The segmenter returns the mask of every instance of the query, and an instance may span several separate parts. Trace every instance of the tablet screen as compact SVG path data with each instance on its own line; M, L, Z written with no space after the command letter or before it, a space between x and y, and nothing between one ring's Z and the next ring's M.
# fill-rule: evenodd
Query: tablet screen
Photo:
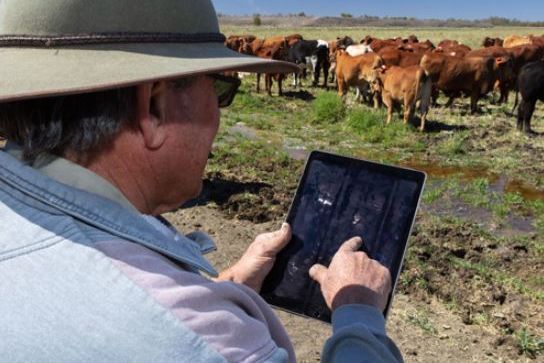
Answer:
M327 266L342 243L355 235L363 238L362 250L388 268L395 284L399 274L408 240L425 179L425 173L358 160L321 152L313 152L310 156L286 221L291 224L293 232L292 240L278 256L275 264L264 283L261 294L270 304L293 312L330 322L331 314L321 294L319 285L310 278L308 272L311 266L317 263ZM386 315L391 299L392 293L385 311Z

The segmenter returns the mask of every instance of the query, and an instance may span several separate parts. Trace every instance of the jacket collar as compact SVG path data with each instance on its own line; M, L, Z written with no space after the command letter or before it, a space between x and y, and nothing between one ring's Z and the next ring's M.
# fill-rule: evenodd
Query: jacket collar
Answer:
M79 189L102 196L113 201L134 212L137 212L136 208L132 205L120 191L109 182L97 174L64 158L48 154L50 155L40 156L36 162L31 167L42 174L60 183ZM22 162L22 149L14 143L8 142L4 148L7 153Z
M217 276L217 272L203 256L199 244L180 234L175 238L162 233L144 218L114 186L96 174L65 159L52 156L38 160L35 168L26 165L20 161L21 151L16 145L9 143L0 153L0 179L12 187L44 203L99 229L121 238L137 243L167 256L187 265L192 268L203 271L212 276Z

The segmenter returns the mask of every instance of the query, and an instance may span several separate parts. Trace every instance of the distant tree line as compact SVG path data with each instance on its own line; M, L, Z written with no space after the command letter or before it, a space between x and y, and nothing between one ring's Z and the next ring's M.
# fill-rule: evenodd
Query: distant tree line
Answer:
M269 25L280 25L282 17L287 20L293 18L306 18L304 24L307 26L345 26L398 27L492 27L496 26L537 27L544 27L544 21L524 21L500 17L491 17L484 19L470 20L453 18L445 19L420 19L413 17L392 17L386 16L382 17L369 15L355 16L349 13L341 13L340 16L315 17L302 12L297 13L266 15L258 14L238 16L225 15L220 13L218 14L222 23L240 24Z

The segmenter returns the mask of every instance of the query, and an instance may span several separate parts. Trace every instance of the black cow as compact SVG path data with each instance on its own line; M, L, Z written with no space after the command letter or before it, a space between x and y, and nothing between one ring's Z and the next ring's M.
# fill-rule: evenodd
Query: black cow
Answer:
M308 65L311 66L314 73L313 85L316 86L319 82L321 71L323 71L324 77L323 87L327 87L327 80L330 63L328 53L328 47L327 42L315 40L300 40L291 47L288 52L288 61L295 63L303 67L303 76ZM294 83L295 87L299 85L299 74L295 74L295 79Z
M535 108L536 102L538 100L544 101L544 61L536 61L534 62L528 63L522 67L518 77L518 89L522 97L518 110L517 129L531 134L530 122Z

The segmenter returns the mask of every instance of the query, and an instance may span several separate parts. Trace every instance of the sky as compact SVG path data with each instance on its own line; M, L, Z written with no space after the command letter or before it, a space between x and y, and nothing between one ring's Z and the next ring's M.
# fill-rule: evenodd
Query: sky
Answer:
M422 19L429 18L445 19L449 18L472 19L481 19L496 16L527 21L544 21L544 0L460 0L452 1L430 0L375 0L371 1L359 0L346 0L342 1L326 0L212 0L218 13L233 15L242 15L258 13L262 15L282 13L296 13L303 12L308 15L323 16L337 16L343 13L349 13L355 16L363 15L382 16L399 16L414 17Z

